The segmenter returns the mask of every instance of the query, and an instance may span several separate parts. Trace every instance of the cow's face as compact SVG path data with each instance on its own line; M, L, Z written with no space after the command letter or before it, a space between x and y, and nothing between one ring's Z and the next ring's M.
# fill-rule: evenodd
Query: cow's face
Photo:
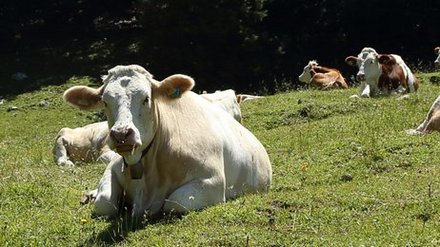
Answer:
M357 57L353 56L350 56L345 59L346 63L352 66L357 66L359 70L356 76L357 80L365 84L365 89L364 87L365 92L361 92L361 96L370 97L370 91L377 91L377 86L378 80L381 74L381 68L379 62L379 56L377 52L372 48L364 48L361 52Z
M311 71L314 67L318 66L318 63L316 61L312 60L313 61L309 61L309 62L304 68L302 74L298 77L299 81L306 83L310 83L311 77L312 79Z
M435 61L435 63L434 61L436 67L440 67L440 47L436 47L434 50L437 55L438 55Z
M155 100L160 97L167 97L171 99L177 100L183 92L191 89L194 83L190 77L182 75L177 75L171 76L159 83L153 79L151 74L141 67L136 65L130 65L128 66L117 66L110 70L104 80L104 84L100 89L95 89L79 86L71 88L64 93L64 99L73 105L83 109L98 109L102 106L105 110L110 131L109 146L114 150L124 157L125 161L128 165L135 165L140 161L144 150L153 142L154 136L157 128L158 120L157 112L155 106Z

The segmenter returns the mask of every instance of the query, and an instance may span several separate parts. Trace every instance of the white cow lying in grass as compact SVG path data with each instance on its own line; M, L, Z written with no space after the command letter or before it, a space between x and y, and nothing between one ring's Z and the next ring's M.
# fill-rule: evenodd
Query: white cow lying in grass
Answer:
M242 115L241 114L241 110L239 104L237 100L237 96L234 90L230 89L222 91L217 91L213 93L207 93L201 94L201 96L222 109L232 116L235 119L239 122L241 122Z
M194 85L193 79L185 75L173 75L160 82L155 80L149 72L137 65L117 66L109 71L103 86L97 89L84 86L76 86L69 89L64 93L64 100L81 109L88 110L105 109L110 129L109 146L123 157L114 157L103 174L97 191L93 191L91 196L95 198L95 210L98 215L113 216L117 214L121 203L131 208L133 217L156 214L162 210L166 212L185 212L199 209L223 202L228 199L247 193L267 192L271 186L272 172L271 163L264 147L253 134L223 110L208 101L201 96L190 91Z
M433 103L424 121L415 129L411 129L407 130L407 133L413 135L419 134L430 133L434 131L440 131L440 95Z
M99 160L107 164L109 163L113 156L117 154L108 147L107 142L109 131L107 121L85 125L87 126L72 129L70 128L62 128L59 132L56 138L56 142L53 150L57 165L62 166L74 166L74 162L91 162Z

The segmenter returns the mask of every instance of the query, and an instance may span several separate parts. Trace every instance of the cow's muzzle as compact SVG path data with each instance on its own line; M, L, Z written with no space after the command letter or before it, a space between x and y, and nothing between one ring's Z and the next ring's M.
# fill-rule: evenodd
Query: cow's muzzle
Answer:
M365 81L365 74L357 74L356 79L356 80L360 82Z

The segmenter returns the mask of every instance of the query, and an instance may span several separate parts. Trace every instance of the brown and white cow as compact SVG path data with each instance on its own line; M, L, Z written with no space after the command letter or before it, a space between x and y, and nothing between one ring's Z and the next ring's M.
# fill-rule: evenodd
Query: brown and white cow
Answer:
M310 84L318 88L324 89L337 88L341 88L345 89L349 87L348 86L344 78L340 72L336 69L319 66L315 60L312 60L305 66L302 73L299 77L299 81Z
M415 92L418 88L418 81L400 56L393 54L378 54L373 48L365 47L357 57L353 56L350 56L345 59L346 63L352 66L357 66L359 70L356 77L361 83L360 90L360 95L363 97L369 97L384 93L391 93L395 92L400 93L406 93Z
M74 166L74 162L91 162L99 160L107 164L109 163L116 153L110 149L107 144L108 134L109 134L108 125L106 121L85 125L87 126L72 129L70 128L62 128L59 132L56 138L56 142L53 151L57 165L64 166Z
M436 67L440 67L440 47L435 47L434 51L436 55L437 54L438 55L435 61L434 62Z
M121 197L126 205L131 206L133 216L138 217L144 214L151 215L162 210L166 212L185 212L202 208L223 202L228 199L247 193L267 192L271 186L272 172L271 163L264 147L253 134L223 110L208 101L201 96L190 91L194 85L193 79L185 75L173 75L161 81L156 81L148 71L137 65L112 67L104 81L104 85L97 89L84 86L76 86L69 89L64 93L64 100L81 109L88 110L105 108L110 131L109 146L121 155L110 162L101 180L97 191L93 193L96 214L101 215L113 216L118 213Z
M415 129L406 130L409 135L410 134L414 135L415 134L419 134L430 133L434 131L440 131L440 95L433 103L430 108L426 117L422 123Z

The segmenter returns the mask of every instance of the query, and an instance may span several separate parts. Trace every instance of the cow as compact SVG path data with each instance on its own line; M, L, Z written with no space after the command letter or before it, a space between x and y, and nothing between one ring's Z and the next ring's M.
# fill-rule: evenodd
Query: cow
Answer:
M436 55L437 54L438 55L435 61L434 62L436 67L440 67L440 47L435 47L434 51Z
M348 87L345 79L337 69L329 68L318 65L317 61L311 60L304 68L302 74L298 77L299 81L306 83L318 88L323 89L338 88L347 89Z
M237 96L234 90L230 89L222 91L217 91L213 93L204 93L200 95L207 100L223 109L235 119L239 122L241 122L242 116L241 111L238 100L237 101Z
M107 165L116 153L110 149L107 143L109 132L107 122L103 122L93 123L82 127L71 129L73 128L62 128L58 133L53 151L56 164L60 166L74 166L74 162L91 162L99 160Z
M63 97L66 102L82 110L104 109L107 117L110 132L108 143L111 149L116 151L121 156L113 158L107 167L101 179L97 190L91 191L89 195L94 198L95 214L105 216L116 216L122 203L131 210L132 217L150 216L162 212L173 212L182 213L205 208L246 193L264 193L270 189L272 178L272 167L267 153L263 145L252 133L224 111L191 90L195 83L190 76L179 74L172 75L161 81L155 80L149 72L139 65L119 65L109 70L101 87L74 86L66 90Z
M425 119L416 129L411 129L407 130L407 133L412 135L419 134L430 133L434 131L440 131L440 96L438 96L431 106Z
M238 94L237 97L237 102L240 104L246 102L246 101L255 99L264 98L263 96L254 95L244 94Z
M382 93L406 93L415 92L418 88L419 83L409 68L400 56L393 54L378 54L373 48L365 47L357 57L353 56L350 56L345 59L346 63L352 66L357 66L359 70L356 76L357 80L361 82L360 91L361 97L369 97L381 94Z

